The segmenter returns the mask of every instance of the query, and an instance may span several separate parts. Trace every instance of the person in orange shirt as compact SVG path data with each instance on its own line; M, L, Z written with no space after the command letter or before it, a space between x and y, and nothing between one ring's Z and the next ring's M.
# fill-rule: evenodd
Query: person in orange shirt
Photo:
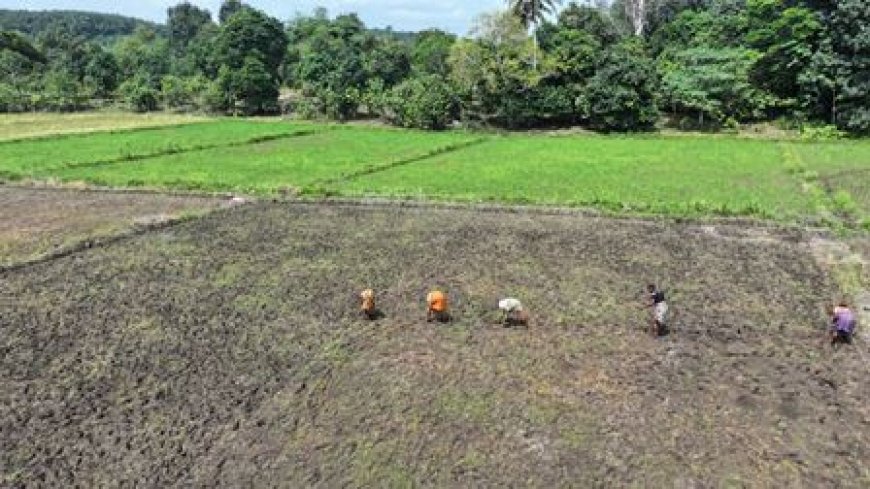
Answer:
M443 323L451 320L448 311L448 301L446 293L436 289L428 294L426 300L428 305L427 314L427 322L438 321Z

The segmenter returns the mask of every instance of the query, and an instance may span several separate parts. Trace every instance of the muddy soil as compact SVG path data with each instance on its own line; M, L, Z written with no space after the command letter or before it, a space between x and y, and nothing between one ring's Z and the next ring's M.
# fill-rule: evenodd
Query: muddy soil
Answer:
M824 301L840 292L831 275L816 263L803 233L575 217L446 210L259 204L210 214L205 218L0 275L0 486L283 487L594 487L598 486L697 487L867 487L870 482L870 415L866 341L834 351L823 341ZM652 280L666 287L676 313L671 336L656 340L643 333L648 317L637 306L642 286ZM521 298L533 317L530 328L508 329L494 325L496 300L507 295ZM450 293L455 321L448 325L426 324L423 300L430 286ZM371 323L358 319L356 293L369 286L377 289L385 319Z
M85 239L109 236L137 226L174 218L182 214L204 212L221 204L218 200L193 197L178 197L129 193L83 192L73 190L16 188L0 186L0 267L6 266L45 255Z

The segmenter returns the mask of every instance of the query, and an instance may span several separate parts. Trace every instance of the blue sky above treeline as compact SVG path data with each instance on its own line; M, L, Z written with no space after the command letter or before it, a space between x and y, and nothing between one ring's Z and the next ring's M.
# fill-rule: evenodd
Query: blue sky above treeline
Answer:
M295 17L296 13L310 14L318 7L325 7L331 15L354 12L370 27L390 27L399 31L415 31L433 27L460 34L466 34L476 16L482 13L505 7L505 0L248 0L247 3L283 21ZM165 22L167 8L180 3L180 0L137 0L133 1L81 0L0 0L0 9L55 10L79 10L118 14L136 17L161 23ZM216 17L222 0L189 0L192 4L208 9Z

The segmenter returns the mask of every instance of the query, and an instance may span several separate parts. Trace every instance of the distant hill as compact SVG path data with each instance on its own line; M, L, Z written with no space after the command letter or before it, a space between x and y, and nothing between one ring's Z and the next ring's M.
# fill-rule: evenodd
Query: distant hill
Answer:
M163 25L135 18L112 14L77 11L64 11L60 10L48 11L6 10L0 9L0 30L17 31L32 37L36 36L53 25L63 25L72 33L89 39L102 40L115 38L132 34L140 26L144 26L163 33Z
M399 41L408 42L413 42L420 34L416 32L402 31L395 31L390 28L369 28L368 31L378 37L393 38Z

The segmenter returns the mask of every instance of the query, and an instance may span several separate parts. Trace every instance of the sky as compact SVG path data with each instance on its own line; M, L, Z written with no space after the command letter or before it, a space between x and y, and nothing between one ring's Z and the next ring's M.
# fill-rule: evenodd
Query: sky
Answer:
M327 8L331 16L343 13L356 12L369 27L381 27L392 26L395 31L415 31L433 27L460 34L467 34L473 20L478 14L501 8L505 5L505 0L246 0L245 2L283 21L293 18L297 12L309 14L318 6ZM120 14L163 23L166 19L166 8L182 2L179 0L0 0L0 9L55 10L81 10ZM222 0L189 0L193 4L208 9L216 17Z

